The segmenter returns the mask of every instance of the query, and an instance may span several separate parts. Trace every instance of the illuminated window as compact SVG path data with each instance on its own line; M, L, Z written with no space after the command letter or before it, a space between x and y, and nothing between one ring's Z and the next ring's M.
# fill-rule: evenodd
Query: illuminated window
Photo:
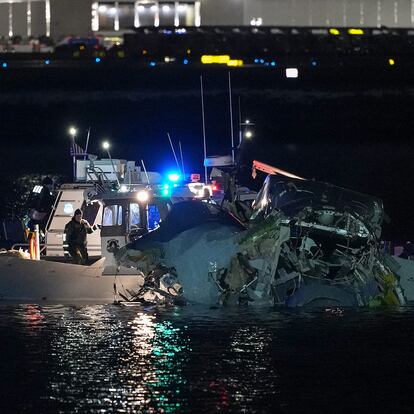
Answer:
M122 206L118 205L113 205L109 206L106 206L104 210L103 218L102 222L102 226L121 226L122 224Z
M177 1L154 1L138 0L136 1L96 1L92 3L92 19L91 26L93 31L113 31L129 29L136 27L173 26L199 26L201 21L200 14L200 1L181 2Z
M139 204L137 203L131 203L130 206L129 216L129 220L131 228L134 227L140 227L141 220L140 219L140 213Z
M138 4L138 10L139 22L140 26L154 26L156 17L157 8L154 4L148 3Z
M119 27L121 30L124 29L130 29L134 27L135 19L135 5L132 3L119 3L118 11L119 13Z
M172 26L174 25L175 9L175 4L173 3L160 3L159 10L159 24L162 26Z
M153 204L149 204L147 207L147 220L148 230L154 230L159 227L159 223L161 222L161 219L159 210L157 206Z
M99 30L110 31L114 31L115 19L116 9L114 6L114 2L99 2L97 10L99 26Z

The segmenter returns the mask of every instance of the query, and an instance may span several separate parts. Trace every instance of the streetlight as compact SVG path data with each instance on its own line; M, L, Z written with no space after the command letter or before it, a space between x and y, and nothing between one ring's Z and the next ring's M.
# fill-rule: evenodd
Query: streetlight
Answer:
M102 143L102 147L107 153L111 163L113 172L115 176L118 186L119 188L120 186L120 184L117 172L115 171L115 167L109 150L110 146L110 144L107 140Z
M71 126L68 130L68 132L72 139L71 152L72 157L73 161L73 179L75 182L76 176L76 155L75 138L77 134L77 128L76 128L73 126Z

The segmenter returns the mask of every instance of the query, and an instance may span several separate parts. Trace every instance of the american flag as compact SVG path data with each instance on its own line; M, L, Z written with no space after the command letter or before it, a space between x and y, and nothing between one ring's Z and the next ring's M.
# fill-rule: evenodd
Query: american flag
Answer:
M84 149L74 142L73 141L70 147L70 155L73 156L86 156L87 154Z

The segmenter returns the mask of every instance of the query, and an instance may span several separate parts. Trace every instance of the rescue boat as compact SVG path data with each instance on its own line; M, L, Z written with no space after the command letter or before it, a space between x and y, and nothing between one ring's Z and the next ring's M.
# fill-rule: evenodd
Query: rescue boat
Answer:
M76 160L76 174L74 182L61 185L58 190L44 229L44 243L39 242L39 232L31 239L33 244L15 245L13 250L0 253L0 299L4 301L89 301L100 302L127 301L133 298L137 299L137 294L146 284L145 276L140 270L116 264L113 252L144 234L157 228L168 212L171 204L180 200L197 196L197 191L205 192L205 187L196 190L170 182L164 183L160 173L143 171L133 161L98 159ZM78 207L83 213L83 218L98 229L88 236L89 265L83 266L71 263L65 242L64 227ZM170 287L166 281L173 285L177 283L173 277L159 281L157 288L159 291L154 300L163 301L162 291L167 292ZM42 187L37 185L33 191L40 196ZM24 253L27 249L32 254Z

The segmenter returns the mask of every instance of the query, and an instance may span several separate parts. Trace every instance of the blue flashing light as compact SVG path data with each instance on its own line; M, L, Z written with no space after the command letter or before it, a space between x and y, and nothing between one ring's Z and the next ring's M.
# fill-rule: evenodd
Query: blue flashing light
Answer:
M3 68L7 68L8 66L9 65L5 62L3 62L2 65Z
M176 173L172 173L168 174L168 180L172 182L176 182L180 180L180 174Z
M259 63L259 59L257 58L255 58L254 60L254 64L255 62L256 64Z
M148 64L152 67L155 67L156 66L156 62L152 61Z
M184 65L186 65L190 62L189 61L188 59L184 59L183 62Z
M276 65L276 62L274 61L273 61L269 64L273 67L277 66Z
M96 63L100 63L101 61L102 60L98 57L96 57L95 60Z
M169 189L169 184L164 184L163 188L165 189Z
M48 59L44 61L45 65L49 65L50 63L50 59L49 61Z

